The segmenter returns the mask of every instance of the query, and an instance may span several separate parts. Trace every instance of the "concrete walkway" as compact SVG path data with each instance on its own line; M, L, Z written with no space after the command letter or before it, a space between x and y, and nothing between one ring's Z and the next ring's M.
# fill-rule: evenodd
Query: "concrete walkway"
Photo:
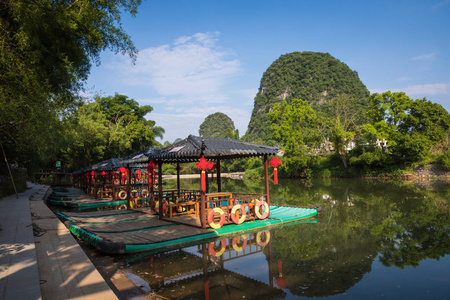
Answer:
M20 194L17 200L15 195L0 199L0 298L5 300L36 299L118 299L68 230L47 207L43 200L48 189L48 186L29 184L29 189L25 192Z

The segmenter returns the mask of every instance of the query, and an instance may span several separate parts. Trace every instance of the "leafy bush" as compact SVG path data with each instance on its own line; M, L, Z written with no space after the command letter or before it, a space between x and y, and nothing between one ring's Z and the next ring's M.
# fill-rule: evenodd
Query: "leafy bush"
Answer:
M449 150L443 154L440 158L439 160L443 167L448 171L450 171L450 150Z

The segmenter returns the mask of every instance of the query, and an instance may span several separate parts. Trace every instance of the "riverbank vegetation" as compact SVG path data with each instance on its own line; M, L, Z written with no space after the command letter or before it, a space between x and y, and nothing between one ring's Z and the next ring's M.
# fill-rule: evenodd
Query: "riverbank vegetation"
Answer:
M394 93L387 92L380 94L372 94L369 98L369 105L366 109L362 108L354 109L355 100L348 97L338 97L329 104L329 113L325 115L320 111L314 111L306 101L295 99L289 105L285 100L280 104L275 104L273 109L269 114L273 138L284 152L284 163L280 168L280 174L289 177L309 177L388 176L398 176L411 173L414 166L421 164L440 163L449 171L450 143L450 115L442 106L425 99L412 99L402 92Z

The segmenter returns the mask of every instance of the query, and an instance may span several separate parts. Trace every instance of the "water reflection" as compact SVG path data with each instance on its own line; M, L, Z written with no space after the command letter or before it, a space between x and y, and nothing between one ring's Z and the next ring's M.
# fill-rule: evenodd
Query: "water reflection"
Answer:
M416 182L345 180L307 182L285 180L278 186L271 186L271 202L277 204L300 205L317 205L324 208L318 223L291 225L269 231L250 233L173 251L155 254L142 254L126 257L129 272L146 281L151 291L171 299L240 299L244 298L277 299L302 297L325 297L351 294L366 297L371 289L358 289L358 285L383 291L383 286L376 286L375 278L383 278L389 272L387 267L395 267L402 271L402 278L411 278L415 274L410 267L420 268L424 261L441 259L447 266L441 278L427 278L403 291L403 296L425 297L421 288L432 284L441 290L444 296L449 293L450 267L448 256L450 252L450 184L446 182ZM225 182L225 190L235 192L244 190L254 193L260 193L264 186L231 180ZM378 273L372 275L371 281L365 280L367 274L372 274L375 265Z

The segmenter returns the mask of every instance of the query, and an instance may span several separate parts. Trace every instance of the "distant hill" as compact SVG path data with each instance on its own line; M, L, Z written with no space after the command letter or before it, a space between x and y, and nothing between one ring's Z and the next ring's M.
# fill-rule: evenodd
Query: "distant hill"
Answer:
M234 137L236 132L233 120L225 114L220 112L215 113L207 116L204 121L200 126L199 133L201 136L210 137Z
M358 77L358 73L352 70L345 64L327 53L307 52L293 52L279 57L264 73L261 80L259 90L254 100L254 106L245 139L251 141L271 143L271 132L269 119L267 113L273 108L274 104L285 100L289 103L294 99L298 99L307 100L310 105L316 110L325 110L327 102L337 96L346 95L352 96L358 101L359 105L366 106L368 97L370 93Z

